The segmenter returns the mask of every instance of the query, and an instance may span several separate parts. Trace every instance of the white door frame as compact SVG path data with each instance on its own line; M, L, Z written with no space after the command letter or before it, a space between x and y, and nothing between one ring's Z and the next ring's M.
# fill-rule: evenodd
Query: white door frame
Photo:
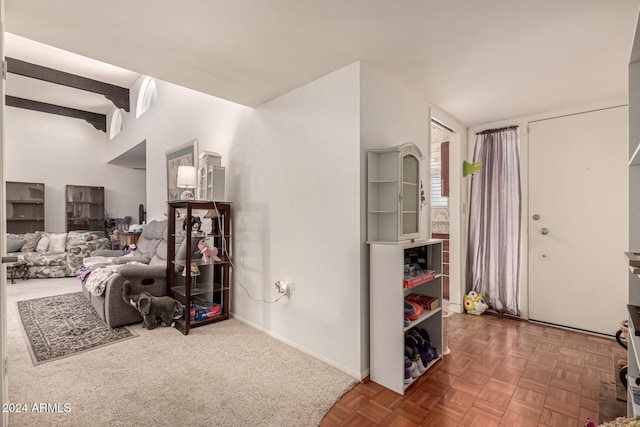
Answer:
M432 105L431 110L431 118L453 130L449 147L449 176L450 184L449 207L449 239L450 243L449 254L449 311L461 313L463 309L463 301L465 277L466 239L466 229L467 225L466 206L463 200L467 192L466 181L462 179L462 159L466 157L467 145L467 128L455 119Z

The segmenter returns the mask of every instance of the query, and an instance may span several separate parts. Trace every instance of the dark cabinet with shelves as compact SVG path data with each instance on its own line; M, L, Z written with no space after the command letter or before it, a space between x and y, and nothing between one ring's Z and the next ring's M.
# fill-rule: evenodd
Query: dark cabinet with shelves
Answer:
M105 231L105 210L104 187L92 186L67 185L65 189L66 199L66 231L82 230L89 231Z
M44 231L44 201L45 187L44 183L18 182L14 182L6 181L6 204L7 226L7 232L10 233L20 234L38 231Z
M184 316L176 321L176 328L186 335L191 328L229 319L229 300L231 281L231 203L204 201L170 201L168 205L168 227L169 235L167 261L167 294L179 301L185 306ZM204 248L210 249L203 255Z

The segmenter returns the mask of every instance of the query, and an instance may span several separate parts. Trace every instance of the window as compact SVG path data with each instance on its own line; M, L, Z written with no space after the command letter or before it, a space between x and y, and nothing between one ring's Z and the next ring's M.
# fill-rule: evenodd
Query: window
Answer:
M443 197L442 194L441 161L440 144L433 144L432 147L431 162L430 166L431 170L431 208L448 207L448 197ZM437 146L437 153L435 151Z
M157 88L155 80L149 76L145 76L140 88L138 95L137 101L136 114L136 118L140 117L143 114L150 109L152 105L154 105L157 100Z
M449 151L448 147L452 132L449 128L432 119L431 126L431 155L430 159L431 181L431 208L448 208L448 172ZM442 163L443 159L445 163L443 170ZM443 183L443 172L446 180ZM443 184L446 191L443 192ZM443 196L445 193L447 196Z
M122 130L122 114L121 109L114 108L111 113L109 119L109 139L112 139L119 134Z

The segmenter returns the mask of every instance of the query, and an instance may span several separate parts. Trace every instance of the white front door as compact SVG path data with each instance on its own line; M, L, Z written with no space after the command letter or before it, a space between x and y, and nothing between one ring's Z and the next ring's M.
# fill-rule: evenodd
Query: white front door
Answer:
M528 216L529 268L529 319L610 335L614 335L621 320L626 318L628 276L623 253L627 250L628 232L628 181L627 177L628 149L628 108L624 106L529 123L529 209Z

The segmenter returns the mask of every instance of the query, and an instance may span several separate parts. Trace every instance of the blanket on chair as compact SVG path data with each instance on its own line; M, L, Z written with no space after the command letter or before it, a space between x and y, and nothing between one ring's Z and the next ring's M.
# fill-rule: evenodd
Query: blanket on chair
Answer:
M120 265L106 265L92 271L86 279L84 286L92 295L97 296L101 296L104 292L107 282L111 275L115 274Z
M94 296L101 296L104 292L108 281L110 277L118 272L118 269L124 264L109 264L102 262L96 262L91 268L92 270L86 278L84 285L87 290ZM133 261L126 264L134 264L145 265L137 261Z

